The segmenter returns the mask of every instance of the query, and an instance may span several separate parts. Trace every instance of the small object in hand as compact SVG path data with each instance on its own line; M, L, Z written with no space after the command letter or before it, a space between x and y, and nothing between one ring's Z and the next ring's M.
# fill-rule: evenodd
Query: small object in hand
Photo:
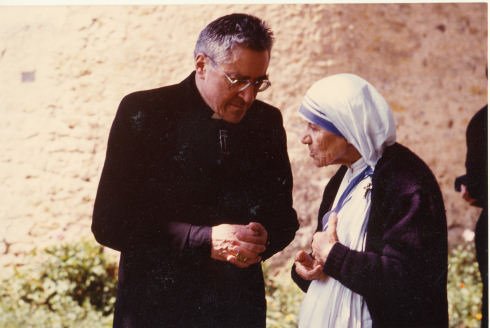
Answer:
M244 256L238 252L235 257L236 257L236 258L239 262L246 263L248 259L248 258Z

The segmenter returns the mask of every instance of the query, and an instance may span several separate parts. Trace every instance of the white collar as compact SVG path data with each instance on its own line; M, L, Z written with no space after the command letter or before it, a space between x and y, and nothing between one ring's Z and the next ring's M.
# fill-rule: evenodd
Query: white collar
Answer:
M367 164L362 157L358 159L358 160L351 164L347 171L346 176L347 174L347 180L348 182L354 177L361 173L367 166Z

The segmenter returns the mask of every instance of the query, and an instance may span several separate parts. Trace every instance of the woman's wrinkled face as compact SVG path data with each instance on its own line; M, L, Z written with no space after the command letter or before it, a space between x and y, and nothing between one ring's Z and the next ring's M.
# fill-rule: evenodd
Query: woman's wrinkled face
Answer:
M349 144L346 139L326 130L315 124L308 122L305 133L301 140L302 143L309 146L310 156L313 158L314 162L317 167L322 167L335 164L339 164L350 165L352 162L352 150L351 152L352 145Z

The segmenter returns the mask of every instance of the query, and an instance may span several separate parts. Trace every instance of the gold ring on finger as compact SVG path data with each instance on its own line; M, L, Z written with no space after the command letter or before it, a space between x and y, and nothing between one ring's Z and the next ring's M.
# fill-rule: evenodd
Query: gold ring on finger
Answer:
M248 258L244 256L238 252L236 255L236 259L240 262L245 263L247 262Z

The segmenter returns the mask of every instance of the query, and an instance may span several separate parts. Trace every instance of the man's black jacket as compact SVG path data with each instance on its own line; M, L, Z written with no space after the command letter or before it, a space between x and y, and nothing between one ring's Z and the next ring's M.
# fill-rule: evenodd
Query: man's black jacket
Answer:
M200 96L192 74L179 84L152 90L133 93L122 100L110 132L107 153L94 207L92 230L98 242L121 252L118 292L115 317L115 327L265 327L265 308L264 285L260 264L243 270L210 258L210 245L211 227L222 223L243 224L253 221L261 222L269 234L269 246L263 258L267 258L284 248L293 238L298 226L296 214L292 206L292 176L286 148L286 137L280 112L276 108L256 100L241 122L235 125L211 118L213 113Z

